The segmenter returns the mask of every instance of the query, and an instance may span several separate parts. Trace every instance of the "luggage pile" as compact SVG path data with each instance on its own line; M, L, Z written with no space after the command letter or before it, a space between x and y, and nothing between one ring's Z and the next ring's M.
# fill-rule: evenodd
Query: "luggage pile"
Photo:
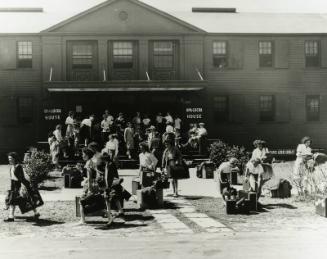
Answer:
M81 184L83 180L83 176L81 171L77 168L77 166L70 165L66 165L63 169L62 172L63 177L64 175L64 187L67 188L80 188L82 187Z
M163 206L163 189L167 189L170 187L170 183L165 175L152 171L145 170L141 172L141 177L133 179L132 184L132 194L137 195L137 204L140 209L148 209L159 208Z
M252 192L240 190L241 191L238 191L237 195L226 200L226 214L248 214L252 211L257 211L257 194L254 192Z

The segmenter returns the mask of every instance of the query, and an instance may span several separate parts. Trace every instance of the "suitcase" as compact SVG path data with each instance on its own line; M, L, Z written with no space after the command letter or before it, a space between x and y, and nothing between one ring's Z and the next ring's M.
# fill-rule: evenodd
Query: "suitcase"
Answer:
M85 215L89 214L102 210L106 209L106 205L104 197L100 194L93 194L89 196L80 201L80 202L83 206Z
M86 214L84 210L85 216L90 217L106 217L107 215L106 205L104 203L104 208L93 212L88 212ZM80 217L80 197L75 197L76 217ZM116 206L113 202L111 205L111 210L117 210ZM124 206L124 202L122 199L122 206Z
M160 179L156 181L155 186L156 189L169 189L170 187L170 183L168 179Z
M146 188L138 190L137 191L137 204L140 209L153 209L163 207L163 190L156 190L154 188L152 192L145 192L145 189L148 189Z
M64 167L62 174L64 177L64 184L65 188L81 188L81 183L83 180L82 174L81 173L77 168L69 166L65 166L67 167Z
M317 195L315 198L315 208L316 214L321 215L319 216L327 217L327 197L322 195Z
M251 192L242 190L239 190L238 193L238 199L245 198L250 201L249 206L250 211L257 211L257 194L255 192Z
M250 212L250 200L243 198L239 200L236 203L236 205L237 213L242 214L249 214Z
M197 176L198 178L209 179L213 179L214 177L215 166L214 163L210 162L204 162L197 166Z
M140 189L141 189L140 179L138 178L136 178L132 180L132 194L135 195L136 195L136 191Z
M238 176L239 170L237 169L232 169L231 174L230 181L231 179L231 184L233 185L237 185L238 183Z
M285 180L283 181L281 181L278 188L275 190L271 190L271 197L274 198L287 198L291 197L291 186L289 182L290 181Z
M143 188L145 187L149 187L153 185L156 177L155 177L156 175L154 171L146 170L142 170L141 173L141 178L140 176L141 181L140 183Z
M236 200L226 200L226 214L230 215L231 214L237 214L236 205Z

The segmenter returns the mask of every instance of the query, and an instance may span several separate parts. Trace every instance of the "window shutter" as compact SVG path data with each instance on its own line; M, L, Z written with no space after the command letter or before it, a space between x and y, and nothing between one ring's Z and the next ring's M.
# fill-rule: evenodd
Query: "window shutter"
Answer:
M228 66L229 68L240 69L243 67L243 44L241 40L232 40L228 41Z
M229 98L229 105L230 117L230 121L233 122L240 123L244 121L244 96L242 95L231 95Z
M0 125L4 125L7 126L12 125L16 125L17 123L17 99L13 97L1 97L0 100Z
M320 119L322 122L326 122L327 120L327 95L321 95L320 98Z
M278 68L288 68L289 66L289 41L287 40L276 40L275 43L275 52L276 50L275 59L275 67Z
M290 121L290 97L287 95L276 95L276 121L279 122L286 122Z
M1 41L0 46L0 60L1 60L0 64L1 68L6 69L16 69L16 58L17 60L16 51L16 41L14 40L8 40L4 39L6 40Z
M322 39L321 42L321 67L325 67L326 69L327 65L327 39Z

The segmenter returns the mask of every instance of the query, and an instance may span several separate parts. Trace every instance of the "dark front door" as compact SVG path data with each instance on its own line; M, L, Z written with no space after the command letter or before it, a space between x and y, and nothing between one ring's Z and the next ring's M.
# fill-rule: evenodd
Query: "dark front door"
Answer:
M108 43L109 52L108 50L109 55L108 60L109 58L109 80L134 80L138 79L138 58L137 60L138 54L138 45L136 41L112 41Z
M98 68L97 63L98 58L97 51L97 41L68 41L67 46L67 79L70 81L98 81Z

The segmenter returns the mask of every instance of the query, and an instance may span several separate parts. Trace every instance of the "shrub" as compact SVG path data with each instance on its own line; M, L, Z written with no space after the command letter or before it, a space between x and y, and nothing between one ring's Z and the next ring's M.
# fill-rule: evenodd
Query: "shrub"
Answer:
M52 169L51 156L43 151L32 150L30 157L23 162L25 162L24 167L25 171L29 178L32 185L36 186L43 182L48 176L48 174L51 170Z
M219 140L210 145L210 153L209 157L215 164L217 168L222 162L228 161L231 157L234 157L238 159L240 163L239 165L240 169L243 169L243 167L249 159L249 156L244 147L240 147L235 145L232 146L220 140Z

